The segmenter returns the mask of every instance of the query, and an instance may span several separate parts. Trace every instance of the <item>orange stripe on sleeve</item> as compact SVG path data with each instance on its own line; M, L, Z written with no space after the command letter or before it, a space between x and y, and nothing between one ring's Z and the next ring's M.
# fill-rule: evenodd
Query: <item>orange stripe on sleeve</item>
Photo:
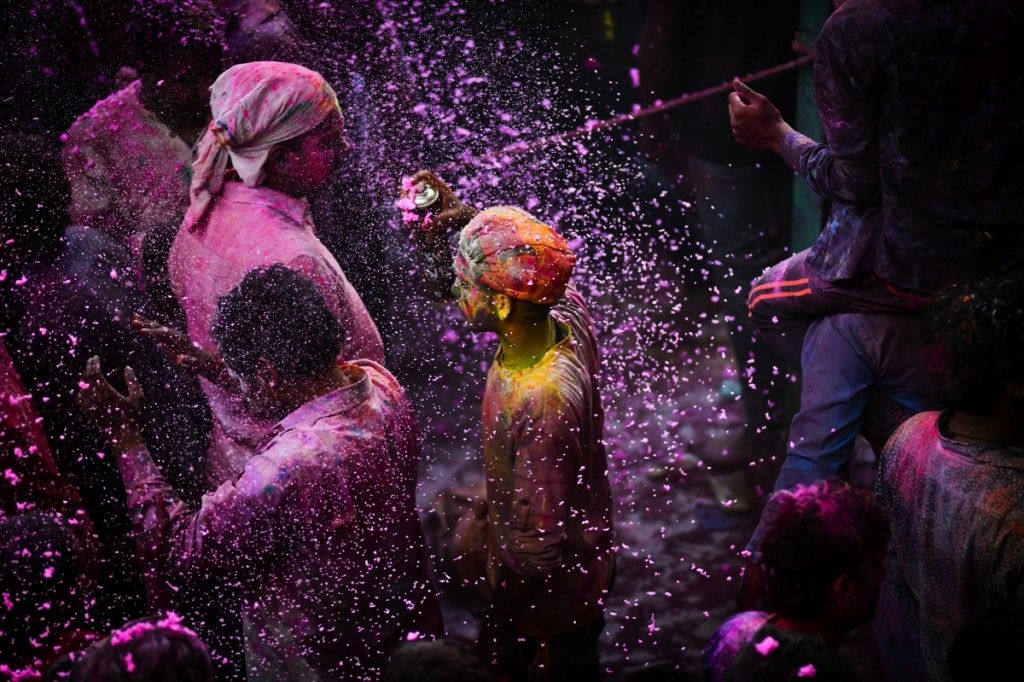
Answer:
M764 283L751 288L749 294L752 294L757 291L769 288L777 288L808 285L809 281L808 277L803 279L791 280L783 280Z
M795 291L785 291L762 294L754 298L748 305L748 309L752 309L760 302L764 300L768 300L780 298L797 297L805 296L811 294L812 291L809 287L804 289Z

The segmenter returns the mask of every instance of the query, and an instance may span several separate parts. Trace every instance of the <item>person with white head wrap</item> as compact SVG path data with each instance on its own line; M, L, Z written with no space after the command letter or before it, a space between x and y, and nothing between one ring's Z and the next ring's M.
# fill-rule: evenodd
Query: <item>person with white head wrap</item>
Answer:
M211 124L199 143L193 163L190 206L169 254L168 268L172 288L185 313L188 336L200 350L217 351L210 332L218 301L252 270L282 264L302 274L316 285L346 334L342 358L384 362L383 344L376 325L336 260L317 237L306 198L295 193L313 190L295 182L285 191L280 181L280 148L285 144L302 172L313 166L311 154L326 154L331 161L320 170L327 177L338 151L318 132L331 116L342 121L335 92L320 74L295 64L266 61L235 65L218 77L211 89ZM206 467L207 484L214 485L237 473L274 426L249 413L240 400L212 382L201 379L214 416L213 438Z

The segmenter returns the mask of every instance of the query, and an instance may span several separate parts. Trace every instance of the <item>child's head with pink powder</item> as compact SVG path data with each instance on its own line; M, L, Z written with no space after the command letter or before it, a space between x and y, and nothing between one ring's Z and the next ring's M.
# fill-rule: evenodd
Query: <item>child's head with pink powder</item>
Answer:
M829 480L779 493L772 502L772 511L761 547L766 579L766 600L772 610L786 618L805 621L828 619L848 630L872 619L884 572L883 561L890 533L887 517L870 494L839 480Z

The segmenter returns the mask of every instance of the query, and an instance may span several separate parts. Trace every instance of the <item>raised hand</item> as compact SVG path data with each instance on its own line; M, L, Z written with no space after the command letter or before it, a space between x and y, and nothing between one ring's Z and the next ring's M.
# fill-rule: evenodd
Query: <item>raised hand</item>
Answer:
M461 202L448 184L433 172L428 170L421 170L411 177L403 181L398 204L403 213L403 220L415 228L414 236L430 239L444 237L464 227L477 214L477 209ZM415 208L414 199L417 189L423 183L434 189L438 194L437 201L426 210Z
M127 366L122 373L128 390L128 396L124 395L111 386L102 372L99 356L93 356L88 361L79 383L78 403L81 410L93 420L115 452L125 452L142 444L136 413L143 396L142 388L132 368Z
M779 111L772 102L763 95L753 90L737 78L732 81L733 91L729 96L729 113L732 132L737 142L754 148L778 152L788 127Z
M152 339L169 358L176 364L216 382L222 371L222 364L216 356L202 349L195 344L182 332L136 314L132 318L132 326L140 335Z

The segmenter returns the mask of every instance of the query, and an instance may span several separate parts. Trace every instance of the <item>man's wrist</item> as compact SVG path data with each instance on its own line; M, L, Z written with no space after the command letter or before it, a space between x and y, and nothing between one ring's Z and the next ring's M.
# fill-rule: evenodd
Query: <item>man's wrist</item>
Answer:
M118 456L144 445L139 424L133 412L125 411L115 418L113 414L107 423L99 423L99 427L111 451Z
M776 127L775 134L772 141L772 151L786 158L785 152L790 134L797 132L784 120L780 120Z
M123 427L110 440L110 446L113 452L119 456L121 456L145 445L138 427L132 424L131 426Z

